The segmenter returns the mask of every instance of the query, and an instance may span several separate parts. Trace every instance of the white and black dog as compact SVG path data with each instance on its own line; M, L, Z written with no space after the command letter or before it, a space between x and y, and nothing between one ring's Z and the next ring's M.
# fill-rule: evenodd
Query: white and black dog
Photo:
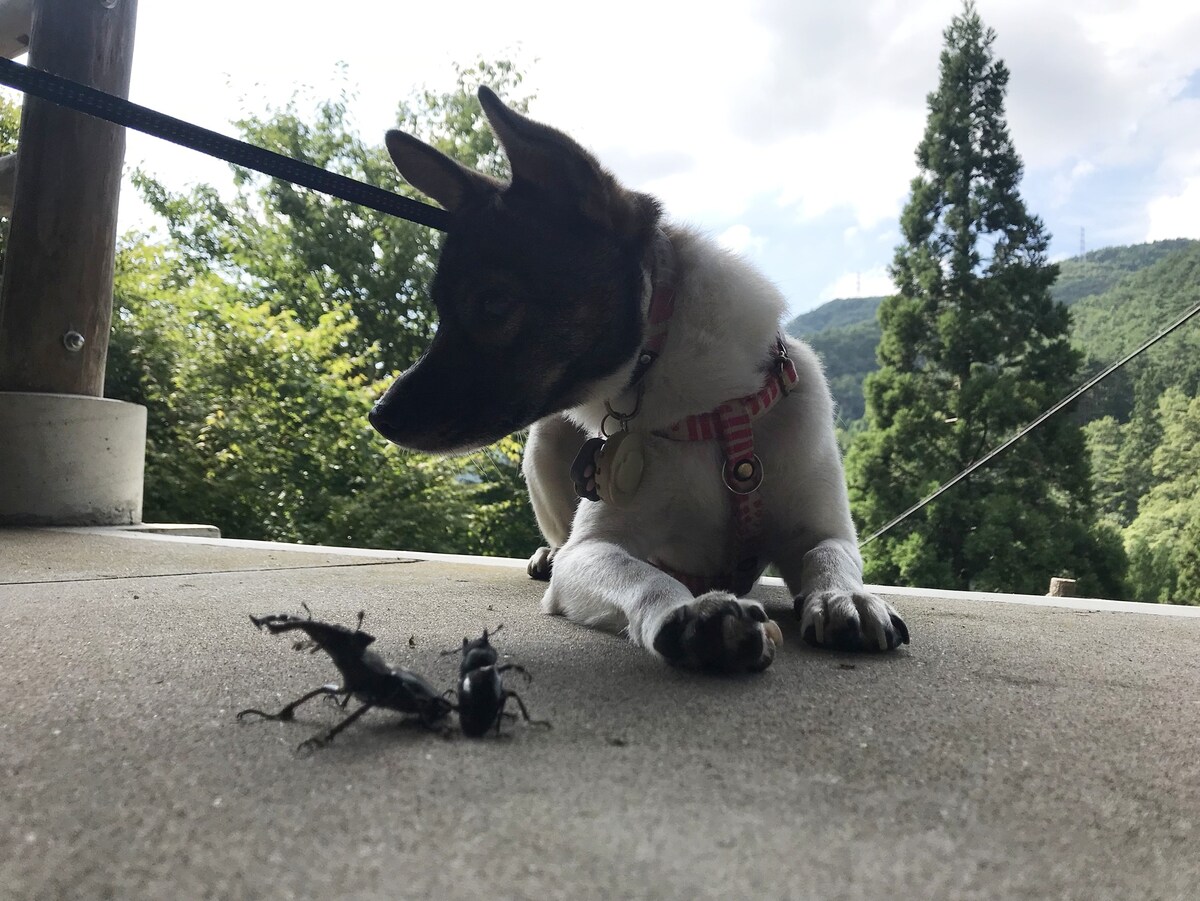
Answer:
M782 334L785 301L775 287L745 262L692 229L664 222L656 199L624 188L571 138L507 108L492 91L481 87L479 100L512 166L508 184L464 167L423 142L398 130L387 133L387 148L404 178L453 214L432 287L440 324L428 352L390 387L371 413L371 423L389 440L418 450L446 452L477 448L530 425L524 468L537 521L548 543L530 562L530 575L551 579L541 606L583 624L625 630L632 642L678 665L727 671L760 670L771 664L781 632L757 602L741 599L769 562L776 565L794 598L805 640L822 646L886 651L908 641L907 627L891 605L865 590L834 425L832 402L819 362L807 346Z

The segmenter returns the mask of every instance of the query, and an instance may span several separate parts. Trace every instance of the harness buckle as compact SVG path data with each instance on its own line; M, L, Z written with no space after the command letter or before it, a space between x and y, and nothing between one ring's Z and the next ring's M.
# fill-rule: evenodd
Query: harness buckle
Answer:
M639 414L644 392L644 385L639 382L636 388L635 404L633 410L627 413L616 410L607 399L605 403L606 413L601 423L600 429L601 435L605 438L610 438L616 434L616 430L610 431L609 423L610 419L617 422L621 431L628 431L628 424Z

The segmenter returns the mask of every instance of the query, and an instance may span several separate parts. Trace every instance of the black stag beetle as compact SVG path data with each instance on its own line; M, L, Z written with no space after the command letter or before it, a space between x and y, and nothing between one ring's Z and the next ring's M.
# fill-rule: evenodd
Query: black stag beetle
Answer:
M314 620L307 605L303 605L308 615L307 619L287 614L273 614L260 617L250 616L251 622L259 629L265 628L273 634L299 630L308 635L308 640L296 643L296 649L326 652L342 675L342 685L326 684L305 694L273 714L252 708L238 712L237 720L253 715L272 720L291 721L298 706L321 694L339 700L343 710L353 695L363 704L330 729L301 743L297 748L298 753L310 752L328 744L342 731L374 706L417 716L423 727L432 728L440 724L455 707L421 677L413 672L389 665L369 647L376 639L360 629L366 612L359 611L357 626L353 631L343 626Z
M504 717L515 718L515 714L506 713L505 708L510 698L516 702L525 721L533 725L551 727L548 721L532 719L519 694L503 686L502 674L513 670L525 677L527 683L533 679L524 667L512 663L498 664L499 654L489 641L489 633L486 628L481 637L473 640L463 637L459 678L456 690L458 716L462 732L469 737L481 737L493 726L498 734ZM442 652L443 656L456 653L458 648ZM502 624L490 633L494 635L504 628Z

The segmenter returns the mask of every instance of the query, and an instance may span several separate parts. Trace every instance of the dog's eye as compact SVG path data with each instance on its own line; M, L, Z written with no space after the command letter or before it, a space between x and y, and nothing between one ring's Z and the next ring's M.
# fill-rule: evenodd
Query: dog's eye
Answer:
M487 291L480 295L477 304L477 308L481 316L485 319L493 322L508 317L515 307L516 302L511 295L498 291Z

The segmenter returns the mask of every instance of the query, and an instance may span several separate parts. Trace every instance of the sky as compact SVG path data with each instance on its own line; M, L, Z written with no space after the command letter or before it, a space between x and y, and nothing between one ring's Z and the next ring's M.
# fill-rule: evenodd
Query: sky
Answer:
M898 218L916 170L914 152L925 126L927 94L936 87L943 29L961 8L960 0L744 0L740 2L609 0L604 4L442 2L211 0L201 4L140 0L130 100L228 134L231 119L284 104L299 90L302 105L352 88L351 121L366 140L381 143L399 101L422 87L445 90L454 83L454 63L511 58L525 74L532 116L566 131L595 153L626 185L658 195L672 218L700 227L757 263L785 293L795 314L835 297L881 294L890 290L887 268L899 239ZM1022 195L1053 233L1052 256L1062 259L1086 249L1200 234L1200 6L1175 0L978 0L980 15L997 33L994 50L1012 71L1006 108L1013 141L1025 164ZM199 181L229 184L226 165L131 131L126 158L177 189ZM122 196L122 227L146 227L149 214L128 189Z

